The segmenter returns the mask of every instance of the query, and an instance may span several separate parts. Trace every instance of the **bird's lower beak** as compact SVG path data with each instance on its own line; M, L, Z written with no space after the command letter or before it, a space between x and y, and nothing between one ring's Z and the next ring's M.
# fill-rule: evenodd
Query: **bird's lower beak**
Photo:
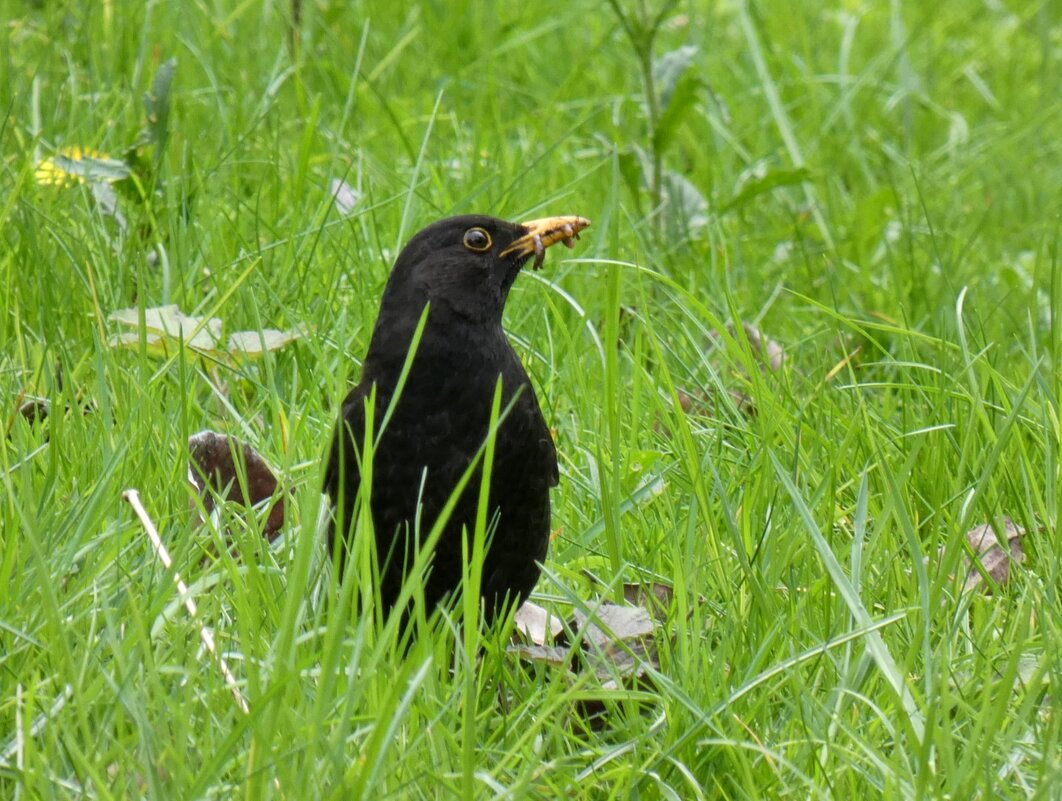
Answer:
M591 224L589 220L578 216L557 216L530 221L522 224L527 233L515 241L501 254L501 259L513 256L520 258L535 255L534 269L539 269L542 265L545 249L558 242L562 242L569 248L574 247L574 240L579 238L579 233Z

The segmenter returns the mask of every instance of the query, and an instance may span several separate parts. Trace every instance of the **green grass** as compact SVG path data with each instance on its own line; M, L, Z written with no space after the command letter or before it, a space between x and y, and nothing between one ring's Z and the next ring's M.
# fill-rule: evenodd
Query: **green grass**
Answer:
M1058 527L1062 325L1062 193L1062 18L1053 3L680 3L667 13L652 45L655 56L694 45L686 107L653 123L645 115L643 70L613 6L581 0L568 4L334 3L306 0L294 50L288 3L0 3L0 572L0 796L7 798L1058 798L1062 790L1062 539ZM356 613L354 580L334 581L317 527L321 462L338 402L357 372L390 263L405 238L438 216L475 211L512 218L577 213L595 221L574 252L550 252L545 271L518 281L506 318L556 432L563 479L553 498L559 528L536 599L563 614L624 581L666 580L677 590L657 670L646 685L618 690L507 656L503 634L471 635L444 621L404 657L389 635ZM190 514L184 442L208 426L248 439L297 486L284 538L269 552L251 530L238 535L235 556L201 560L216 537ZM107 347L113 310L167 304L223 318L230 330L313 325L307 340L236 371ZM167 144L138 201L123 193L124 235L83 187L39 186L36 161L75 144L120 157L144 126L143 94L169 57L178 58ZM993 594L963 595L966 530L1008 516L1026 529L1026 562ZM138 488L200 609L192 621L121 492ZM712 336L733 320L754 323L786 349L783 369L765 373L745 336ZM199 640L198 625L210 625L252 709L244 715ZM360 188L364 198L351 217L338 216L328 194L333 177ZM22 392L48 398L54 411L42 427L13 416ZM676 390L709 395L712 414L683 414ZM580 702L604 700L605 727L588 731ZM742 411L729 391L743 391L756 411Z

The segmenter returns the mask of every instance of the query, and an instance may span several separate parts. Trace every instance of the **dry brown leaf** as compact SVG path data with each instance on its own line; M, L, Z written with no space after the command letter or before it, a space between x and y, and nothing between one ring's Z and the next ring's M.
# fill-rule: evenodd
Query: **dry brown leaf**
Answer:
M776 372L781 369L786 358L785 351L779 343L768 337L754 324L746 322L743 326L744 333L754 353L761 358L763 365ZM727 327L732 336L737 336L735 325L732 321Z
M536 646L543 646L548 642L554 641L564 630L562 621L556 616L551 614L548 610L529 601L525 601L517 611L515 615L515 621L516 631L527 641Z
M47 399L39 398L32 398L22 403L16 412L27 421L31 425L35 425L42 422L48 418L50 411L50 404Z
M301 324L285 331L268 328L258 331L239 331L230 335L226 344L222 343L223 322L217 318L204 318L185 315L176 304L145 309L143 331L140 325L140 310L136 307L114 311L107 319L136 330L116 334L108 340L109 346L115 348L139 349L142 341L147 354L155 358L165 359L183 351L190 358L206 357L218 362L239 365L262 356L267 352L277 351L308 334L309 328Z
M268 516L263 533L271 542L278 536L284 520L285 508L284 493L278 491L278 482L273 472L260 454L251 446L227 435L205 429L189 438L189 479L201 496L207 512L215 508L215 495L250 507L275 498L275 503ZM247 491L245 496L239 477L234 452L242 459Z
M574 652L578 662L590 668L600 678L640 676L647 665L658 667L658 661L654 643L658 625L648 610L641 607L602 603L588 613L577 609L568 624L575 637L573 645L565 644L563 630L551 632L556 645L552 647L543 644L548 641L544 626L526 636L533 641L531 645L516 644L509 646L509 650L531 661L543 661L553 664L563 663ZM541 620L546 620L545 610L541 610ZM538 617L540 613L534 610L531 615Z
M228 350L231 356L237 361L259 358L266 353L279 350L291 343L308 335L309 329L305 326L300 325L284 331L269 328L258 331L242 331L231 334L228 343Z
M548 646L537 644L513 644L508 647L508 651L515 654L529 662L545 664L555 667L563 667L571 653L571 649L565 646Z
M787 358L784 348L776 341L766 336L757 326L747 322L742 324L743 331L753 353L759 363L760 372L780 372ZM727 390L737 408L744 414L751 416L757 414L754 401L744 388L748 382L748 371L743 363L738 362L736 373L742 386L737 388L732 387ZM729 322L726 327L731 337L738 338L737 328L735 322ZM710 333L711 341L717 346L721 344L722 336L717 330ZM710 414L711 403L708 404Z
M587 644L591 646L584 655L588 664L599 678L606 679L618 674L625 677L642 675L647 664L659 667L653 640L656 628L656 624L651 614L644 608L604 603L595 608L591 617L581 610L576 610L573 617L574 628Z
M147 332L165 337L175 341L183 341L187 347L208 352L216 350L219 346L222 328L221 319L192 317L184 314L177 305L165 306L144 309L144 327ZM139 329L140 325L140 310L134 307L115 311L107 318L112 321ZM138 335L134 334L114 338L112 345L129 346L139 341Z
M1024 550L1021 539L1026 533L1024 529L1017 525L1009 518L1004 518L1005 537L1001 538L992 524L984 524L973 529L966 534L966 539L980 566L968 557L967 562L970 571L964 584L964 592L984 587L984 591L991 591L985 580L986 575L1001 587L1009 581L1011 563L1021 564L1024 560Z
M624 597L627 602L635 606L647 609L658 622L665 622L672 603L674 591L672 586L659 582L653 582L648 585L626 583L623 588Z
M651 688L652 683L646 669L660 667L655 642L659 626L648 610L641 607L602 603L585 612L577 609L569 622L568 629L575 634L572 644L566 644L565 631L554 635L555 645L517 643L509 646L509 651L527 662L559 669L568 668L570 677L591 673L600 681L599 692L585 693L574 706L573 722L596 731L608 725L609 700L628 695L630 690ZM670 601L672 589L661 584L654 584L652 603L659 604L665 596ZM528 613L536 620L547 620L546 611L534 606ZM637 596L641 589L635 585L625 585L625 591ZM535 634L545 635L545 628Z

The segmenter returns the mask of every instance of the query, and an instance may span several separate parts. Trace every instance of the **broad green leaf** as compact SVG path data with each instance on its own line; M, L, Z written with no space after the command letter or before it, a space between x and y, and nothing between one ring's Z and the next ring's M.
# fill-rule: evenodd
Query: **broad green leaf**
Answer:
M793 169L767 169L753 173L750 178L742 183L739 192L719 210L721 214L738 208L757 196L771 191L779 187L799 184L809 180L811 175L808 169L802 167Z
M177 65L177 58L172 58L161 64L153 82L151 90L144 94L143 101L146 112L147 124L141 139L141 144L152 144L157 147L156 158L159 157L168 135L168 122L170 110L171 88Z
M695 75L689 73L680 77L679 81L670 94L668 105L662 107L662 112L653 133L654 149L659 152L665 149L670 143L696 100L699 89L705 84Z
M637 196L645 189L648 172L647 165L648 161L645 153L639 146L632 146L619 151L618 158L620 172L626 185L633 195Z
M654 60L652 66L652 78L656 89L661 111L666 110L670 104L681 80L691 66L698 51L697 46L687 45L661 55Z

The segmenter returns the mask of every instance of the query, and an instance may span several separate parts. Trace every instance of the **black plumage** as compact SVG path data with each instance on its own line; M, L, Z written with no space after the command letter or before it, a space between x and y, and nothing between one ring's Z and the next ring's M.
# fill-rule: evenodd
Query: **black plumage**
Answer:
M524 264L533 257L540 267L545 248L558 241L568 245L590 222L578 217L558 217L518 224L486 216L471 215L440 220L417 233L397 258L386 287L359 383L344 401L328 460L324 484L335 510L328 540L343 565L353 537L352 523L362 478L362 455L366 432L366 404L375 387L373 430L376 441L372 464L371 510L380 570L380 597L387 610L394 606L415 550L414 531L423 541L487 438L497 381L502 383L501 410L506 410L495 439L488 505L491 534L483 565L480 591L490 618L505 600L520 602L534 587L547 551L550 529L550 489L559 482L555 447L528 375L502 329L502 315L509 291ZM458 587L462 574L462 539L474 530L482 477L480 465L465 486L437 543L425 585L425 601L431 608ZM427 317L400 393L395 392L426 304Z

